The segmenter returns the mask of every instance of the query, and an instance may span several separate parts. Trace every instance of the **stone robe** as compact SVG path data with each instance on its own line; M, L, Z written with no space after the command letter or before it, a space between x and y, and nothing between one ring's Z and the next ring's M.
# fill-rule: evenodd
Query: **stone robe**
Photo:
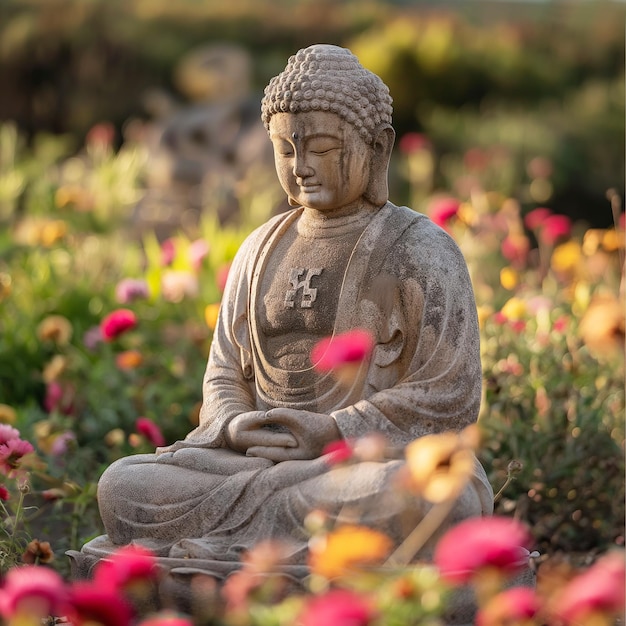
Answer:
M280 538L291 542L291 563L298 575L306 575L307 534L303 522L308 512L319 508L338 521L356 521L384 531L398 544L426 512L429 503L399 495L393 485L403 464L402 447L425 434L460 430L477 420L482 381L476 308L466 264L454 240L422 214L387 203L374 215L311 221L302 207L276 217L248 236L232 264L207 366L199 426L184 439L151 455L134 455L115 462L100 478L98 499L107 534L87 544L82 551L99 559L120 544L137 541L155 550L169 568L223 572L238 562L241 553L265 538ZM326 458L276 463L229 450L224 433L229 421L240 413L282 406L331 415L346 440L373 432L382 433L399 452L396 459L331 468ZM316 373L308 359L312 345L322 337L356 328L367 328L376 339L372 357L362 363L351 385L339 384L331 374ZM493 494L481 465L476 461L475 476L448 519L450 524L469 516L492 513Z

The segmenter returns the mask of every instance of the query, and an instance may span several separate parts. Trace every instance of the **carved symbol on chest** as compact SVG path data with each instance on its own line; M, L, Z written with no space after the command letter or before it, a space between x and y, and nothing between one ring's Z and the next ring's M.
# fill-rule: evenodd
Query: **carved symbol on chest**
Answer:
M311 287L311 282L312 278L321 274L323 270L322 268L307 269L303 268L291 268L289 280L291 288L286 291L284 303L286 308L294 308L298 291L301 290L301 296L299 304L300 308L311 308L317 297L318 288Z

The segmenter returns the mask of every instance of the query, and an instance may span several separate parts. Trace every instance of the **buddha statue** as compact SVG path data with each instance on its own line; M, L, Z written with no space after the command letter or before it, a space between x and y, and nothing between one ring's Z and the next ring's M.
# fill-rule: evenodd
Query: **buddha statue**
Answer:
M207 364L199 426L184 439L150 454L139 454L118 460L102 474L97 493L106 534L83 546L82 557L102 558L121 545L138 543L155 551L161 564L172 572L205 572L222 578L239 567L241 554L264 539L285 540L290 545L288 564L294 577L307 576L307 514L318 509L339 523L349 512L350 520L384 532L398 545L429 509L428 502L398 497L393 487L405 463L401 450L412 441L427 434L461 430L478 419L482 380L476 307L466 263L454 240L426 216L388 201L388 167L395 136L392 126L392 98L380 78L362 67L350 50L330 45L312 45L291 57L284 71L269 82L262 101L262 119L272 143L278 177L292 208L270 220L247 237L232 263ZM368 330L375 343L370 355L360 363L348 383L314 367L310 354L317 341L358 328ZM323 452L331 441L357 439L371 433L382 434L398 456L333 466ZM493 491L478 460L474 475L457 501L446 524L493 512Z

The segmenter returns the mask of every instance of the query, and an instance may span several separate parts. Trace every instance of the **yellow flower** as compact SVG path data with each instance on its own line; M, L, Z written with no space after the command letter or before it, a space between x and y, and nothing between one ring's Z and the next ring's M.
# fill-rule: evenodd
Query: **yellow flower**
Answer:
M12 424L15 423L17 416L15 409L8 405L0 403L0 423Z
M310 568L313 573L328 579L335 578L347 574L360 567L379 564L383 562L390 552L393 546L392 540L385 534L367 527L356 525L344 525L326 535L313 539L310 546L309 563Z
M61 346L66 345L72 337L72 326L69 320L63 316L59 315L52 315L45 318L39 325L37 329L37 336L42 341L49 341Z
M218 315L220 307L220 303L214 303L206 306L204 311L206 324L212 331L215 330L217 323Z
M494 312L493 308L489 305L479 305L477 308L478 319L480 327L483 328L486 321L488 319L492 316Z
M62 220L50 220L43 224L39 234L42 245L47 246L51 246L58 241L62 239L67 233L67 224Z
M604 234L602 241L602 245L606 251L612 252L625 247L624 234L623 232L619 232L614 229L608 229Z
M125 442L126 438L125 432L120 428L115 428L107 433L105 436L105 443L110 447L120 446Z
M500 280L501 284L505 289L509 290L513 290L517 286L519 281L519 277L517 271L513 268L509 266L503 268L500 272Z
M625 315L624 304L613 295L608 293L595 295L591 301L579 325L579 332L584 342L592 353L597 357L623 355L624 351L625 327Z
M501 312L507 319L512 320L520 320L525 316L526 312L526 306L525 302L521 298L513 297L507 301L502 308Z
M459 434L451 432L422 436L408 445L405 453L410 479L410 485L425 499L433 503L440 503L456 498L461 492L473 474L475 459L474 451L478 444L478 427L472 424Z
M43 379L46 384L58 379L67 367L67 359L65 356L56 354L46 365L43 370Z
M576 241L571 240L556 247L552 255L551 262L551 266L554 271L560 273L565 273L574 271L578 266L581 259L581 247Z

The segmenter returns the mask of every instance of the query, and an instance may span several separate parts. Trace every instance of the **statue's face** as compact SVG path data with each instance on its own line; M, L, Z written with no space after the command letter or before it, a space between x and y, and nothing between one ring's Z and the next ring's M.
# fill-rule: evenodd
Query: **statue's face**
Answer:
M295 113L278 113L273 115L269 125L270 137L273 143L276 168L281 185L293 203L324 212L358 209L369 182L372 149L363 140L353 126L334 113L316 111Z

